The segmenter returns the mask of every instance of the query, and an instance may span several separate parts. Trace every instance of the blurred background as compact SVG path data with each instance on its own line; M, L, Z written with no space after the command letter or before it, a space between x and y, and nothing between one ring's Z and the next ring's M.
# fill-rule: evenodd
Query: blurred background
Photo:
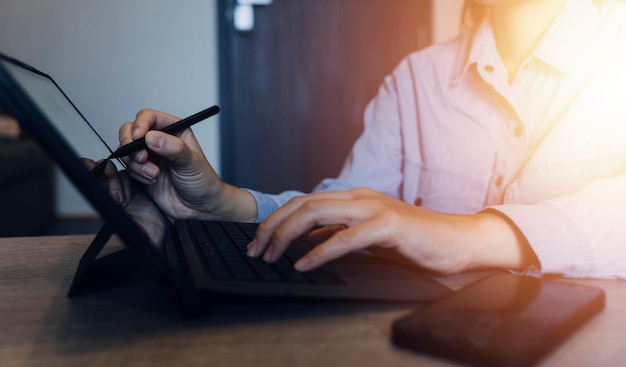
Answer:
M337 174L352 144L361 131L363 108L374 95L383 78L407 54L433 43L453 38L458 31L463 0L112 0L106 1L64 0L0 0L0 52L20 59L51 75L111 146L117 146L117 131L122 122L132 120L139 109L146 107L159 109L180 116L186 116L216 103L223 108L220 115L193 128L210 162L226 182L267 192L278 192L288 189L309 190L323 178ZM44 234L91 233L99 227L97 215L59 171L30 163L46 159L12 132L11 124L0 120L0 215L0 236ZM18 225L34 218L19 218L16 213L40 213L36 223L25 226ZM43 198L21 197L20 189L38 189ZM29 165L32 170L17 169Z

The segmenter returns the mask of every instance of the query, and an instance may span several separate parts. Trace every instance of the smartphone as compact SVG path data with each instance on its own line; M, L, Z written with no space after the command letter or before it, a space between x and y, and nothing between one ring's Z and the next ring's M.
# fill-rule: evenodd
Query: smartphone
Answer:
M392 342L400 347L466 364L480 366L528 366L535 363L604 308L605 295L602 289L559 281L504 273L499 273L481 280L453 294L426 306L394 321L392 325Z

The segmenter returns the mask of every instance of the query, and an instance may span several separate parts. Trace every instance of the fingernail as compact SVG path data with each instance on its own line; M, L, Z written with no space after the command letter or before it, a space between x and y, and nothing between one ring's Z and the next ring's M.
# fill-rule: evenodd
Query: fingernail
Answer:
M154 136L154 134L147 134L145 138L147 144L152 147L157 149L161 149L163 145L163 137L161 136Z
M135 161L140 163L141 162L143 161L144 156L145 152L143 151L139 152L136 156L136 157Z
M310 263L309 259L305 256L300 259L294 264L294 268L298 271L303 272L309 270L308 267L310 264Z
M156 171L154 168L147 166L145 166L141 168L141 170L144 175L145 176L149 178L154 179L156 175Z
M267 262L271 262L272 258L272 246L270 245L266 250L263 257L263 260Z
M256 239L254 239L248 244L247 249L247 256L251 257L255 257L257 256L256 251L257 242Z
M113 197L117 203L123 205L123 199L121 194L119 191L115 190L116 191L111 191L110 193Z

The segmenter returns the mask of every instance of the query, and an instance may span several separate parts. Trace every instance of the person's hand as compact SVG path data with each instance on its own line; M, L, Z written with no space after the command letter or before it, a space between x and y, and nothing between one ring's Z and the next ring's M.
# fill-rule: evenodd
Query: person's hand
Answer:
M15 119L11 117L0 114L0 137L5 137L8 139L17 139L21 134L21 130L19 125Z
M187 129L175 136L156 131L176 122L179 118L159 111L144 109L137 114L135 121L123 124L119 131L120 146L144 137L148 148L132 154L124 159L132 178L146 185L148 191L168 216L175 218L215 219L247 221L254 221L256 217L256 203L249 193L222 182L204 155L191 129Z
M110 194L117 203L124 207L126 211L135 221L156 246L161 245L166 227L165 219L155 206L150 201L143 191L138 188L136 183L131 180L126 170L119 171L113 162L107 159L97 161L87 158L80 159L90 172Z
M107 159L104 159L97 162L89 158L84 157L80 159L90 172L110 194L114 201L123 206L127 206L133 194L132 187L126 172L119 172L113 162Z
M512 268L523 268L530 261L528 255L529 247L525 240L513 226L500 216L492 213L483 213L472 215L454 215L437 213L420 208L368 189L360 188L347 191L317 193L295 198L271 215L259 226L255 238L249 246L249 256L262 256L266 261L273 262L281 256L292 241L307 230L316 226L343 225L344 229L334 227L330 232L317 238L323 242L296 263L295 268L300 271L307 271L355 250L366 249L394 254L420 267L443 273L452 273L483 266L494 266Z

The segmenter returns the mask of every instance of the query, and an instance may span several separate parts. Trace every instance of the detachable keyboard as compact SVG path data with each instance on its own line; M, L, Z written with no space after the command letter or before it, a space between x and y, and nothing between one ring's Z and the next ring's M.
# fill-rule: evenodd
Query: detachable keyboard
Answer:
M321 269L317 269L303 273L296 271L292 265L311 249L311 245L305 240L294 241L282 257L275 262L270 264L259 258L252 258L246 255L248 245L254 237L258 224L254 223L215 222L194 221L186 221L202 257L203 262L212 277L220 279L237 279L255 281L308 283L329 284L339 285L345 283L340 278L331 272Z

